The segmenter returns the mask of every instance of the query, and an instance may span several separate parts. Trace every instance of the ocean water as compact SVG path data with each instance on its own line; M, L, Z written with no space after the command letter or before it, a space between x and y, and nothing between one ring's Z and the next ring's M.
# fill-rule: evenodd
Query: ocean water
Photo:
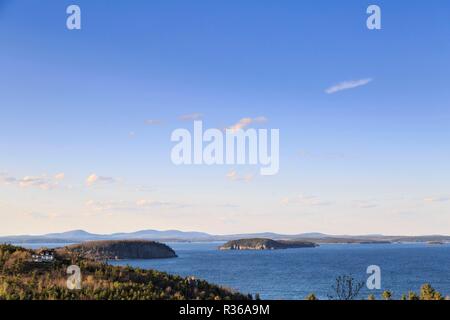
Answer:
M358 298L365 298L370 294L375 294L378 298L383 290L391 290L395 298L400 298L402 293L406 293L410 290L418 292L422 283L429 283L444 295L450 295L450 244L440 245L415 244L341 244L323 245L317 248L306 248L270 251L220 251L216 249L222 243L167 243L178 253L178 258L172 259L144 260L124 260L110 262L116 265L127 265L150 269L154 269L184 276L194 276L244 293L259 294L264 299L304 299L309 293L315 293L319 298L326 299L332 291L332 287L338 275L350 275L360 281L366 282L368 276L366 272L368 265L378 265L381 269L381 290L368 290L365 285Z
M341 244L323 245L319 247L269 251L220 251L216 248L223 243L166 243L176 251L178 258L168 259L110 261L115 265L128 265L148 269L154 269L183 276L192 276L245 293L255 294L259 293L262 299L304 299L310 292L325 300L332 291L332 286L338 275L350 275L359 281L366 282L368 276L366 272L368 265L378 265L381 269L381 290L369 290L364 286L358 298L365 298L370 294L375 294L378 298L383 290L390 290L398 300L402 294L411 290L418 292L422 283L429 283L444 295L450 295L450 244L440 245L416 244ZM58 247L64 244L18 244L29 248L50 247Z

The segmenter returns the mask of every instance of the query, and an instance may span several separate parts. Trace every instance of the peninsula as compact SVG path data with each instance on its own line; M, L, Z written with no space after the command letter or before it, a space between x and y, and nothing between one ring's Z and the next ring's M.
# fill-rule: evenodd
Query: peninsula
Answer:
M0 244L0 281L2 285L0 291L0 300L251 300L253 296L242 294L230 289L221 287L193 277L183 277L154 270L148 270L126 266L116 266L71 254L67 251L44 249L34 250L6 244ZM69 289L67 284L70 279L68 272L74 265L79 267L82 272L80 289L76 290ZM111 247L90 244L80 248L108 248L108 253ZM128 252L121 249L110 254L123 254L129 257ZM136 243L127 243L128 246L136 246ZM139 252L130 256L142 256ZM159 248L155 245L150 245L151 248ZM76 277L76 273L72 273L72 277ZM138 244L139 250L142 244Z
M72 245L57 249L58 252L64 254L75 255L83 258L95 260L144 259L152 259L175 258L177 256L174 250L168 246L159 242L143 240L115 240L113 241L91 241Z

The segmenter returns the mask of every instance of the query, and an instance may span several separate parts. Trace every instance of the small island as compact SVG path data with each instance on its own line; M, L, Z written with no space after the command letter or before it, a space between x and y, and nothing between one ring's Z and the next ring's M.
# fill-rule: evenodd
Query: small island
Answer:
M142 240L122 240L120 241L94 241L86 242L65 247L57 250L60 253L79 256L83 258L94 260L145 259L152 259L175 258L177 256L174 250L168 246L159 242Z
M314 243L305 241L294 241L278 240L276 241L271 239L257 238L253 238L249 239L244 239L234 240L230 241L219 247L219 250L277 250L281 249L304 248L313 248L319 245Z
M431 241L427 242L429 245L444 245L444 242L440 241Z

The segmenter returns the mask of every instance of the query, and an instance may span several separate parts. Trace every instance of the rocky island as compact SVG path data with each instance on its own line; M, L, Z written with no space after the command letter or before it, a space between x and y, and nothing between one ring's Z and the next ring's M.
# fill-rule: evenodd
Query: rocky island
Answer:
M168 246L159 242L142 240L122 240L120 241L91 241L73 245L58 249L58 252L72 255L76 255L80 257L95 260L131 259L152 259L173 258L177 257L175 251Z
M234 240L230 241L219 247L219 250L277 250L281 249L302 248L313 248L319 245L314 243L305 241L294 241L278 240L276 241L271 239L257 238L251 239L244 239Z
M440 241L431 241L427 242L429 245L444 245L444 242Z

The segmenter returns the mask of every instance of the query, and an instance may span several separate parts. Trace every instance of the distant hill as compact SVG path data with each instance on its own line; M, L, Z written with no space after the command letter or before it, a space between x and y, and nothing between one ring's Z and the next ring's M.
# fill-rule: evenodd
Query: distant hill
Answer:
M186 232L175 230L160 231L156 230L144 230L130 233L115 233L108 236L109 238L114 239L125 239L123 238L130 239L192 239L196 240L207 239L211 237L211 235L206 233L198 232Z
M206 233L198 232L187 232L175 230L160 231L156 230L143 230L135 232L127 233L99 234L90 233L83 230L75 230L61 233L53 233L42 235L24 235L0 237L0 243L39 243L77 243L87 241L114 240L145 240L168 241L202 241L211 239L215 236Z
M303 239L319 239L329 237L328 235L321 233L304 233L292 235L288 235L269 232L265 232L263 233L240 234L222 235L212 236L216 239L214 240L229 241L227 240L246 239L259 238L268 239L284 240Z
M83 230L72 230L74 231L70 231L61 233L54 233L46 234L44 237L52 239L76 239L80 240L87 239L92 239L101 237L102 236L90 233L89 233Z
M410 236L387 236L375 234L367 235L329 235L317 232L309 233L291 234L289 235L270 232L241 234L219 235L214 235L202 232L171 230L160 231L150 229L127 233L99 234L90 233L83 230L76 230L59 233L53 233L42 235L25 235L0 237L0 243L14 243L18 244L33 243L78 243L88 241L113 240L148 240L164 242L209 241L228 241L242 239L262 238L266 239L281 240L311 241L318 243L378 243L401 242L428 242L433 241L450 242L450 236L440 235Z

